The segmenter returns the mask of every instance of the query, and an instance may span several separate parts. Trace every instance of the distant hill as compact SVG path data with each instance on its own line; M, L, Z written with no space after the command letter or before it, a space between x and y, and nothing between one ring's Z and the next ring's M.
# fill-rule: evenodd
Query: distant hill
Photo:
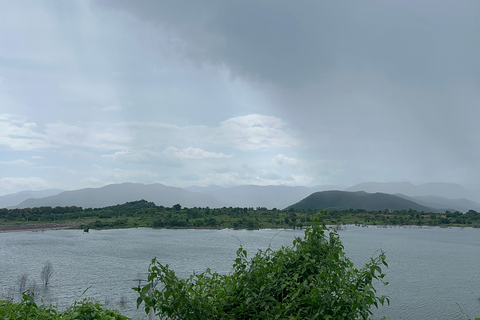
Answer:
M202 190L196 187L196 191L210 196L226 204L227 207L265 207L269 209L278 208L276 209L281 209L304 198L314 192L318 191L327 190L328 187L320 187L268 186L244 185L227 188L206 188Z
M471 192L460 185L452 183L429 183L417 185L407 182L390 182L386 183L374 182L367 182L365 183L361 183L345 189L345 191L363 191L372 193L378 192L392 194L402 194L410 197L425 196L433 196L442 197L448 199L459 199L463 198L470 199L474 197Z
M437 209L441 211L453 211L466 212L470 210L480 211L480 204L476 202L466 199L448 199L443 197L437 196L419 196L411 197L400 194L396 195L425 206Z
M294 203L298 203L313 193L333 189L332 186L303 187L283 186L268 186L246 185L231 187L212 186L208 187L193 186L184 189L172 187L161 184L122 183L109 185L99 188L89 188L71 191L63 191L55 189L40 191L25 191L0 197L0 207L13 208L37 207L42 206L80 206L84 208L99 208L144 199L157 205L170 206L178 203L185 207L209 207L213 208L228 207L261 207L282 209ZM371 182L356 185L347 189L353 191L359 189L368 193L388 193L413 202L424 207L429 207L441 211L449 210L465 212L472 209L480 212L480 204L464 198L455 199L443 197L442 194L459 195L469 192L459 185L444 183L435 183L416 186L410 183L377 183ZM440 194L428 194L435 191Z
M28 199L33 198L41 198L58 194L64 191L59 189L50 189L46 190L35 191L31 190L22 191L17 193L0 196L0 208L8 208L17 205L22 202Z
M303 210L313 209L316 210L341 210L350 209L381 210L389 209L392 210L406 210L411 209L419 211L436 211L436 210L397 196L383 193L369 193L362 191L353 192L341 191L324 191L314 193L297 203L287 208L291 208Z
M85 208L100 208L143 199L147 201L153 202L157 205L172 206L176 204L180 204L184 207L224 207L223 203L207 195L188 191L181 188L178 188L157 184L123 183L121 184L113 184L98 188L89 188L71 191L66 191L53 196L46 197L39 199L27 199L14 207L22 208L46 206L79 206Z

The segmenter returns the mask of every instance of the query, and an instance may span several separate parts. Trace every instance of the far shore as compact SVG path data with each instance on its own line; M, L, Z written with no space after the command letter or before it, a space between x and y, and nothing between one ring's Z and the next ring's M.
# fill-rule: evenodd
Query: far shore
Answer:
M67 222L65 223L54 223L32 224L1 225L0 226L0 233L34 231L36 232L41 231L54 230L77 229L86 222ZM425 225L421 226L417 225L384 225L363 224L355 226L379 228L413 228L417 229L428 228L466 228L463 226L431 226ZM161 229L183 230L187 229L196 230L194 229L207 230L234 229L225 227L225 228L194 227L177 228L162 228L140 227L131 227L134 228ZM348 224L346 225L326 225L330 228L337 232L340 231L349 226L354 226L353 224ZM281 230L291 230L291 228L279 227L277 228L265 228L241 229L244 230L260 230L264 229ZM125 228L90 228L97 230L106 230L123 229ZM304 226L298 229L308 228L308 226Z
M66 223L55 223L33 224L27 224L5 225L0 225L0 233L10 232L33 231L55 230L66 229L72 229L76 228L85 223L77 222L68 222Z

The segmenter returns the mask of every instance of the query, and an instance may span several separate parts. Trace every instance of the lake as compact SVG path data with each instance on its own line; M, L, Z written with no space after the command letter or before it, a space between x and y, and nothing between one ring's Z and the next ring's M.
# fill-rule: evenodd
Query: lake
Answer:
M28 274L26 288L33 288L44 300L62 308L84 297L91 297L135 319L145 319L144 313L136 308L136 294L131 288L138 285L139 279L146 279L149 263L153 257L175 270L179 276L186 277L195 272L202 272L208 267L217 272L227 273L231 271L236 250L240 244L252 255L259 249L265 249L270 245L274 248L290 244L295 237L303 237L303 230L185 230L151 229L120 229L116 230L92 230L88 233L78 230L54 230L42 232L24 232L0 233L0 296L14 296L18 299L18 279L24 272ZM399 227L388 228L347 226L346 230L339 231L346 253L359 268L381 249L385 251L389 263L386 280L391 283L387 286L377 286L379 293L390 296L391 304L374 311L376 319L385 316L389 319L464 319L465 315L471 318L480 315L480 229ZM54 271L50 285L46 288L41 284L40 273L45 261L51 261Z

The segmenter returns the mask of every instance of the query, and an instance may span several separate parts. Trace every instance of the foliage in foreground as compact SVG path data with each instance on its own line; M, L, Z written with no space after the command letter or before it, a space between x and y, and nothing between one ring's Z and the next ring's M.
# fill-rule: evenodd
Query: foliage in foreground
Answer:
M21 302L15 303L10 300L0 300L0 319L10 320L17 319L60 320L129 320L129 318L120 314L117 310L111 310L107 309L97 302L86 299L75 303L63 312L59 312L56 308L50 305L39 305L35 302L33 294L29 292L25 292Z
M357 319L367 319L372 314L370 308L390 301L384 296L377 296L373 283L377 280L385 284L381 266L387 266L384 253L374 258L361 269L356 269L351 261L345 256L342 245L337 234L328 232L327 228L318 224L305 231L304 239L296 238L291 248L283 247L276 251L269 249L257 253L251 260L247 259L247 253L242 247L238 249L233 271L230 275L221 275L207 270L200 274L195 274L186 279L179 279L169 267L153 259L149 269L149 286L133 288L139 292L138 307L144 301L146 313L153 307L157 315L165 316L171 319Z

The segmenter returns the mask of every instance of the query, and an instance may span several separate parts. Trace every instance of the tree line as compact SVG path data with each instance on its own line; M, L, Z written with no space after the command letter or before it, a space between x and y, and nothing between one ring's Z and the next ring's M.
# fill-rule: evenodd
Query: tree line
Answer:
M361 209L337 210L299 210L291 208L287 210L269 209L262 207L228 207L219 208L199 207L187 208L177 204L171 207L158 206L151 202L141 200L103 208L84 208L76 206L56 207L43 207L16 209L0 209L0 225L66 222L80 222L85 230L92 228L117 228L140 227L163 228L223 228L246 229L271 228L302 228L311 224L313 217L317 217L323 223L328 225L345 224L386 225L452 226L471 227L480 227L480 214L472 209L465 213L454 211L448 211L441 213L410 210L389 210L369 211Z

